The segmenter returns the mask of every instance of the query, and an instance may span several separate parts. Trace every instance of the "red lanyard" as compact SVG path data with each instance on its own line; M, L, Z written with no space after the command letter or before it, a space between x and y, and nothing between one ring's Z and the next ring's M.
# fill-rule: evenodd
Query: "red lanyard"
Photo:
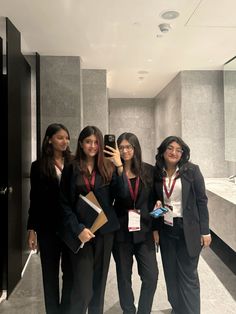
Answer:
M175 178L174 178L169 191L168 190L166 182L166 177L163 177L163 184L165 193L167 198L169 199L171 197L172 193L173 192L177 177L178 173L176 173Z
M83 177L86 187L89 193L91 190L92 188L93 190L95 183L96 172L95 169L92 173L92 176L90 181L89 181L87 176L85 175L83 175Z
M135 183L134 191L133 189L129 178L128 177L127 175L128 183L128 185L131 197L134 202L134 206L138 195L138 191L139 187L140 179L138 176Z

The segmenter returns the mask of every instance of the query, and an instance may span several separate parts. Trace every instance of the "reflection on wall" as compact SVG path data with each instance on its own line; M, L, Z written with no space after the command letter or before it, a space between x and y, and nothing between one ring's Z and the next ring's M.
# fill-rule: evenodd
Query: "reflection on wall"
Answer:
M235 124L236 118L236 57L233 59L224 66L224 99L225 121L225 158L227 161L236 162L236 128Z

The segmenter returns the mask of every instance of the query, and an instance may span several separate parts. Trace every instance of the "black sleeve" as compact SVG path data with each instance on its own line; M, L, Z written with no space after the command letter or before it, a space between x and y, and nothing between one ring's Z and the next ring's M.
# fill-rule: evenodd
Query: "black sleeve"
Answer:
M209 224L209 214L207 204L208 201L205 188L205 184L204 179L200 170L198 166L197 165L194 174L194 183L193 181L197 204L200 220L200 227L201 233L202 235L206 235L210 233Z
M31 184L30 193L30 205L28 213L27 231L28 230L36 230L37 228L37 220L38 210L40 210L40 208L38 208L38 197L40 197L40 171L38 162L34 162L31 164L30 177L30 186Z
M113 173L112 179L110 185L113 199L120 198L125 198L129 196L129 190L128 185L127 178L124 171L123 171L122 175L118 175L116 171L116 169Z
M82 232L85 227L84 225L79 222L76 215L74 210L75 202L75 182L74 169L73 164L69 164L68 166L64 167L62 174L60 185L60 199L61 219L63 227L65 227L67 231L68 232L72 233L74 237L76 237Z

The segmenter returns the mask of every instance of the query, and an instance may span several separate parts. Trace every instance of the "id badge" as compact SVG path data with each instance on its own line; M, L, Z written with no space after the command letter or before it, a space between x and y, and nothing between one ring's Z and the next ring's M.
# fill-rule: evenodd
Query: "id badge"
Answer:
M165 224L173 227L173 213L170 209L168 212L164 214L164 222Z
M141 230L140 223L140 219L141 215L140 214L140 210L134 209L130 209L128 212L128 228L129 232L137 231Z

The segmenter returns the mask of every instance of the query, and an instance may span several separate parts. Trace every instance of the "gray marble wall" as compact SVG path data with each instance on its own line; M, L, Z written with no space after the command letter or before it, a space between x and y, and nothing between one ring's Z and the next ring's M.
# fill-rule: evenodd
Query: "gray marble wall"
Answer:
M225 177L228 173L228 166L225 160L224 151L225 144L224 141L224 110L223 87L223 71L182 71L181 76L182 86L181 91L182 97L182 103L181 107L182 111L182 136L190 146L191 150L191 157L192 161L200 165L203 173L207 177Z
M199 165L205 177L227 177L229 172L229 166L224 157L224 118L223 85L223 71L183 71L178 74L155 98L156 106L155 110L156 144L165 137L172 134L182 137L190 147L191 151L191 160Z
M106 70L96 70L82 69L82 83L83 89L82 87L83 101L83 126L90 125L94 125L98 127L104 134L108 132L108 102L107 91L106 74Z
M191 149L191 160L200 166L205 177L227 177L235 172L235 163L225 161L224 151L225 147L224 130L223 75L222 71L185 71L181 72L153 99L110 99L108 105L106 81L106 70L81 70L80 57L54 57L42 56L41 61L41 104L42 136L48 124L56 121L64 123L70 129L72 150L74 151L78 134L81 128L89 124L98 126L104 134L108 132L118 135L126 131L131 131L139 137L143 150L143 159L153 164L157 146L166 136L173 135L181 136L189 145Z
M76 147L78 134L81 128L82 120L81 116L82 114L81 110L82 106L81 79L81 64L80 57L48 56L41 56L40 61L41 91L41 129L42 137L44 136L46 128L49 124L55 122L62 123L69 129L71 137L71 142L70 146L74 153Z
M131 132L138 136L142 149L143 156L143 160L149 163L153 164L156 151L156 147L154 146L155 130L155 125L153 111L154 113L154 100L142 98L142 99L122 99L109 99L109 113L110 111L109 122L110 126L108 131L118 136L124 132Z
M168 136L172 135L181 136L182 117L181 116L181 74L179 73L155 98L155 109L154 113L155 119L155 146L158 147L163 140Z

